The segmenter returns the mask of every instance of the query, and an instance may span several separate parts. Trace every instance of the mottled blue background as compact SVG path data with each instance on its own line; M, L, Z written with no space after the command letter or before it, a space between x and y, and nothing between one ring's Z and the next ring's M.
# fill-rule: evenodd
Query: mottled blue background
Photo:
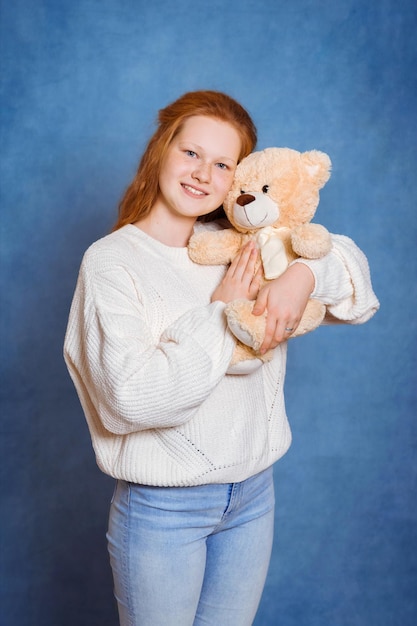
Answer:
M333 160L333 176L323 191L316 220L355 239L368 255L382 310L364 327L323 328L290 344L286 400L295 438L289 454L276 465L277 519L273 559L256 626L410 626L417 623L416 390L417 221L416 216L417 143L416 52L417 6L415 0L289 0L210 0L136 0L1 0L1 298L2 414L1 623L7 626L115 626L117 622L104 537L113 482L96 468L85 421L62 358L62 345L68 312L82 253L90 243L107 232L115 218L117 203L135 171L142 148L152 132L156 110L189 89L210 88L225 90L246 105L259 127L259 148L273 145L325 150Z

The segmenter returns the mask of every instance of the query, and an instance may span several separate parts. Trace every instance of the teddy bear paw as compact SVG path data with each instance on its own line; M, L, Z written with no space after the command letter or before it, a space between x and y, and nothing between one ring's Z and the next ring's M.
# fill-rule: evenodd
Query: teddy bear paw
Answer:
M254 359L249 359L235 363L230 365L226 373L233 375L245 375L250 374L259 369L263 365L263 361L258 358L252 358Z
M244 344L257 351L262 344L265 332L265 315L259 316L254 316L252 312L255 302L243 299L232 301L227 305L225 310L229 328L236 338Z
M297 226L293 231L291 238L293 250L300 256L309 259L316 259L321 258L330 252L332 245L331 236L327 229L322 225L313 223L308 223Z
M249 347L239 342L236 345L227 373L235 375L245 375L250 374L260 368L264 362L270 361L271 355L268 353L262 356L257 356Z

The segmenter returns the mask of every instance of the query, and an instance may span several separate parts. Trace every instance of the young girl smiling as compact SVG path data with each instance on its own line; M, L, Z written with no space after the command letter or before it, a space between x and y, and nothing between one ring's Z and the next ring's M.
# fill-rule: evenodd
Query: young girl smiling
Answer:
M233 99L217 91L189 92L160 111L158 127L143 156L136 175L123 198L114 231L91 246L84 256L71 310L65 342L65 358L86 415L99 468L117 480L109 518L108 543L121 625L154 626L249 626L253 622L265 582L271 552L274 515L273 463L287 452L291 439L283 398L288 328L295 329L310 296L326 302L329 315L354 324L367 321L379 307L372 289L366 258L349 238L333 236L333 249L323 260L296 262L280 277L259 291L260 277L255 271L258 251L249 243L228 268L196 265L189 258L186 245L194 229L222 227L215 219L230 187L237 164L256 147L256 130L247 112ZM275 347L273 359L245 377L226 373L236 344L225 323L224 304L238 297L257 299L257 313L267 310L267 332L262 350Z

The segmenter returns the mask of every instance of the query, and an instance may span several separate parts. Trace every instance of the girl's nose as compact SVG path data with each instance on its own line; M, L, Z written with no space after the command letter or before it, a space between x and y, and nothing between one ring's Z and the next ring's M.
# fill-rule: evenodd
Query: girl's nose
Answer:
M211 174L210 173L210 165L207 163L199 162L197 167L193 170L192 177L200 182L209 182Z

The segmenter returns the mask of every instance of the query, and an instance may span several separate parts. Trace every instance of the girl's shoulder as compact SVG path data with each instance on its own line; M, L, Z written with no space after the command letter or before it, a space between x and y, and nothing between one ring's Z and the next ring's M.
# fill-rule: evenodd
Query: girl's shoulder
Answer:
M134 226L129 224L97 240L89 246L84 254L82 262L82 267L91 271L102 269L110 264L118 263L121 264L129 263L132 258L132 254L136 254L140 248L140 231Z

